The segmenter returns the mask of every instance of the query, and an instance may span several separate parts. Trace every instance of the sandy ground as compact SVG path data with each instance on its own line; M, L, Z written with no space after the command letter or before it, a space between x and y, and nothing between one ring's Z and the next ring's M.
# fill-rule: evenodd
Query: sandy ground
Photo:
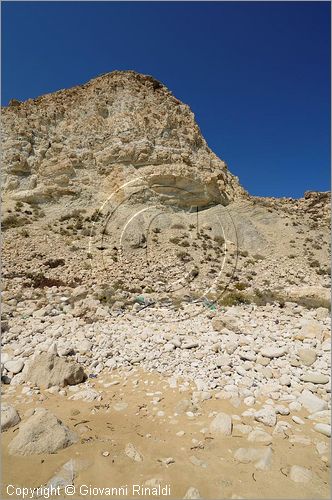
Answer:
M112 495L121 498L140 498L149 496L133 494L132 484L142 485L152 478L161 479L161 485L169 487L168 498L183 498L189 487L196 487L204 498L329 498L329 468L319 457L313 443L306 446L299 443L291 443L288 438L273 437L273 461L270 471L259 471L251 464L239 464L233 456L235 450L240 447L263 446L247 442L247 436L235 430L231 437L213 437L210 433L203 434L201 430L208 427L213 417L211 413L220 411L239 416L248 407L242 406L236 408L228 401L213 398L198 404L199 410L195 416L189 416L185 413L175 416L175 407L180 400L190 399L192 392L190 387L170 388L166 378L152 373L144 373L136 369L127 377L116 373L102 374L92 383L104 396L101 402L69 401L67 397L42 392L47 398L43 401L38 401L39 396L29 397L22 395L20 387L10 395L5 385L3 401L14 404L24 421L24 414L29 408L46 407L81 437L78 443L54 454L21 457L9 455L7 449L8 444L18 430L18 425L2 434L2 498L22 498L6 493L9 484L21 487L39 487L46 484L71 457L79 461L82 467L74 481L76 491L74 496L61 495L53 498L108 498L98 492L93 496L83 485L99 488L127 486L128 495ZM314 473L314 480L304 485L295 483L288 477L289 467L295 464L310 468ZM326 437L313 432L311 423L307 421L303 426L293 427L293 434L304 435L314 440L329 441ZM128 443L133 443L144 457L143 462L136 462L125 456L124 449ZM251 417L240 417L237 423L236 416L232 423L254 424ZM201 466L190 463L191 456L201 460ZM175 462L167 465L159 460L172 457ZM291 416L279 416L279 420L291 421ZM271 432L271 429L255 422L255 425ZM107 387L103 385L115 381L120 383ZM118 403L127 403L128 407L114 406ZM186 432L183 436L175 435L180 431ZM154 405L153 399L161 399Z

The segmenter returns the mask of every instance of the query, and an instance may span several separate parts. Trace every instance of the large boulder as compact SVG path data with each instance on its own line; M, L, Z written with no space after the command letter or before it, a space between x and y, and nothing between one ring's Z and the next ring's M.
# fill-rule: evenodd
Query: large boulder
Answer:
M59 386L74 385L83 381L86 377L82 366L75 362L62 358L50 353L41 353L34 356L25 374L25 380L34 384L41 388L49 388L53 386Z
M24 455L47 454L55 453L57 450L65 448L76 442L77 438L76 434L71 431L52 413L45 409L38 409L27 421L20 425L19 432L9 444L8 448L11 455Z
M17 412L14 407L5 403L3 403L1 407L1 431L5 431L11 427L16 425L20 422L20 418Z

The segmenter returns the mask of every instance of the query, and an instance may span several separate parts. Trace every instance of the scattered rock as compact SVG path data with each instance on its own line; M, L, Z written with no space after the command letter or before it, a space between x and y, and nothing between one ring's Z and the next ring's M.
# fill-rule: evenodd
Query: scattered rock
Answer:
M281 357L285 355L287 351L285 347L277 347L273 345L269 346L267 346L262 348L260 352L260 354L264 357L270 358L271 359L273 358L277 358Z
M322 423L317 423L316 425L315 423L314 429L318 432L328 437L331 437L331 425Z
M12 359L14 360L10 360L4 363L4 366L7 371L13 373L13 374L17 374L22 371L22 370L24 366L24 361L21 359Z
M53 386L58 386L62 387L68 385L73 385L81 383L85 377L84 369L78 364L65 358L61 358L52 354L46 353L40 353L39 355L35 355L31 361L25 376L26 380L36 385L41 388L49 388Z
M114 404L113 407L114 410L120 412L126 410L128 406L128 403L123 401Z
M234 458L238 461L242 463L253 463L256 469L261 470L266 470L270 468L272 461L272 449L269 447L265 447L261 448L239 448L234 454Z
M313 420L317 422L326 424L331 422L331 412L328 410L321 410L323 411L316 412L310 415L309 415L308 419Z
M216 317L215 316L212 320L212 326L216 331L221 332L226 328L236 333L239 331L239 325L238 321L235 316L225 314L224 316Z
M102 400L102 397L100 393L95 390L91 388L87 388L77 392L68 398L71 400L81 400L85 401L90 402L97 400L98 401Z
M301 335L305 338L315 339L322 340L323 336L323 332L321 324L318 321L314 320L303 320L302 325L301 332L300 330Z
M303 425L304 423L304 421L298 416L294 415L293 417L292 415L292 419L296 424Z
M259 429L255 429L249 433L248 436L248 441L253 442L259 442L268 445L272 443L272 437L270 434L263 430Z
M144 485L148 487L157 487L162 484L162 480L159 478L150 478L144 482Z
M218 368L224 367L225 366L229 366L231 359L230 355L226 354L222 355L221 355L216 358L215 363Z
M279 383L284 386L291 386L291 379L289 375L285 374L283 374L279 379Z
M78 473L86 469L91 465L89 461L82 459L83 460L77 459L71 459L64 464L61 468L50 480L47 484L47 488L60 488L60 489L64 488L68 485L72 485Z
M318 320L322 320L330 317L330 311L326 308L322 307L318 307L316 310L316 317Z
M313 475L311 471L308 469L304 467L296 465L293 465L290 470L289 476L291 480L297 483L306 483L312 480Z
M219 434L227 436L230 436L232 432L232 420L231 416L225 413L221 412L216 415L216 416L211 423L209 428L211 433L214 434Z
M329 447L327 443L323 441L320 441L316 443L316 448L319 455L328 455L329 453Z
M317 357L317 356L316 352L312 349L301 349L298 351L298 355L301 362L303 364L306 366L310 366L316 361Z
M164 458L158 459L158 462L160 462L164 465L167 466L171 464L175 463L175 459L172 457L168 457Z
M300 379L301 380L305 382L308 382L316 384L325 384L329 382L329 377L319 373L314 372L310 373L307 373L301 376Z
M254 416L255 420L262 423L267 426L272 427L276 425L277 419L276 413L275 409L274 409L270 407L267 407L255 412Z
M183 399L179 401L178 402L174 408L174 412L179 415L186 413L188 411L192 411L194 408L192 401L187 399Z
M20 419L19 415L14 407L5 403L2 403L1 408L1 432L2 432L16 425L20 422L21 419Z
M241 360L254 361L255 361L257 356L256 355L254 352L250 351L241 351L237 354L239 354Z
M77 351L82 354L85 354L91 351L92 347L92 343L91 342L87 340L83 340L77 344Z
M192 456L188 458L190 459L189 460L193 465L198 466L203 468L207 468L207 464L202 460L196 457L197 456Z
M198 347L199 347L199 343L195 341L189 341L181 344L181 348L184 349L192 349Z
M235 424L233 427L233 436L236 433L240 432L240 434L245 434L243 435L249 434L252 430L252 426L244 424Z

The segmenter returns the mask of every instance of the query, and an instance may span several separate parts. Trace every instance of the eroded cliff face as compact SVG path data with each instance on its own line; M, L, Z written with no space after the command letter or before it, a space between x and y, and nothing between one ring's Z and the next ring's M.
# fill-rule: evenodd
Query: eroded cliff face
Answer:
M153 302L177 303L219 299L231 282L236 299L246 301L248 295L268 286L276 295L290 286L312 286L318 300L324 299L329 283L329 237L330 193L306 192L304 199L254 197L247 194L224 164L208 147L189 108L176 99L164 86L151 77L128 71L103 75L84 85L20 103L15 101L3 110L3 206L4 256L6 277L18 279L13 285L43 287L82 284L90 287L121 281L128 283L120 298L125 308L140 293L148 293ZM238 289L233 279L235 271L240 284ZM246 289L246 298L237 295Z
M48 205L56 203L71 205L90 206L102 200L124 184L135 179L134 186L147 187L144 191L147 198L158 192L164 201L186 207L194 205L202 208L219 204L226 205L230 202L245 195L236 178L227 170L227 166L208 147L189 107L177 100L166 87L151 77L128 71L117 71L97 77L86 84L23 102L13 101L3 111L3 189L5 199Z

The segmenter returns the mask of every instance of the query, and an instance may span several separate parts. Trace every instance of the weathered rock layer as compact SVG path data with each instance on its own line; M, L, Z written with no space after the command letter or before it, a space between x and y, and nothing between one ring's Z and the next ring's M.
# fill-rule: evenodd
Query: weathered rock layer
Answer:
M183 205L209 206L220 203L225 204L244 193L236 178L229 173L225 164L208 147L189 107L181 102L163 85L151 77L128 71L116 71L96 78L84 85L42 96L25 102L13 101L3 111L3 136L4 190L11 199L39 204L56 202L62 197L64 204L78 204L87 206L107 197L120 186L132 179L139 178L141 184Z

